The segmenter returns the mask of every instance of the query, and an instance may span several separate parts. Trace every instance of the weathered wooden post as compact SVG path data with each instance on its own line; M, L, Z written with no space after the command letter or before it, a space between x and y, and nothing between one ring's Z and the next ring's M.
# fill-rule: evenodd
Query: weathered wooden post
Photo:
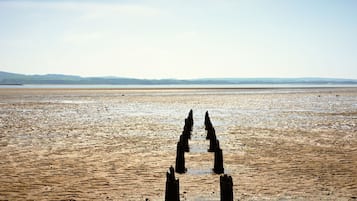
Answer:
M209 152L215 152L215 151L217 147L217 138L215 133L215 129L213 127L209 130L208 131L210 143L210 145L208 151ZM219 144L218 147L219 149Z
M185 124L183 129L185 133L186 135L187 133L188 139L191 139L191 135L192 127L190 124L190 120L186 118L185 120Z
M177 144L176 161L175 169L177 173L185 173L187 169L185 167L184 148L183 144L179 141Z
M214 167L213 171L217 174L221 174L224 173L223 160L223 155L222 150L219 146L219 142L220 141L216 140L217 147L216 147L214 155Z
M167 176L166 184L165 197L165 201L178 201L180 200L179 195L179 179L176 179L175 176L174 168L171 166L168 171L166 176Z
M190 148L189 150L188 136L187 133L186 135L184 131L181 136L180 134L180 138L179 141L182 145L185 152L189 152Z
M192 109L191 109L188 116L189 122L190 122L191 130L192 132L193 123L194 125L193 117L193 113Z
M185 128L182 133L182 135L183 135L188 139L190 139L191 132L189 130L185 130Z
M189 113L187 119L187 123L185 120L185 124L187 124L188 130L191 132L193 128L193 122L194 124L193 119L193 113L192 108ZM190 138L191 140L191 135Z
M233 201L233 182L232 177L227 175L227 174L222 175L224 176L220 176L220 193L221 201Z
M205 123L205 129L207 132L206 140L207 139L208 141L211 137L212 131L212 129L214 129L208 113L208 111L206 111L204 125Z
M206 111L205 116L204 125L205 123L205 130L209 130L207 129L211 126L209 125L212 125L210 119L208 112L209 111Z
M207 130L206 140L211 140L213 133L214 132L215 133L214 127L212 126L211 128Z

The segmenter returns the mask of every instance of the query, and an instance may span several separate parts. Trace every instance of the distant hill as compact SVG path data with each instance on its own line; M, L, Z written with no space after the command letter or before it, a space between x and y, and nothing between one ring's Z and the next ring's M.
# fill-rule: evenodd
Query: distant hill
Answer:
M173 79L138 79L134 78L112 77L85 77L70 75L55 74L37 75L26 75L0 71L0 84L4 85L7 84L93 84L100 85L98 84L115 85L174 85L197 84L222 84L220 85L229 84L357 84L357 79L346 79L324 78L216 78L194 79L185 80Z

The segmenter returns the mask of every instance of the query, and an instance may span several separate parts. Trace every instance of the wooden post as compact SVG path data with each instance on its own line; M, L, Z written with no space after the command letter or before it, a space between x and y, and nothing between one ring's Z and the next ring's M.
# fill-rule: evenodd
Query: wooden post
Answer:
M190 131L192 131L194 121L193 123L193 115L192 108L189 113L187 118L185 120L185 127L187 127L186 129Z
M172 166L169 168L169 172L167 172L166 188L165 193L165 201L178 201L180 200L179 195L179 179L176 179L175 176L174 168Z
M209 152L215 152L215 151L217 148L217 138L215 133L215 129L212 127L213 128L208 131L208 135L206 136L209 136L210 141L210 145L208 151ZM218 147L219 149L219 144Z
M184 149L184 147L182 143L180 142L178 142L177 145L176 160L176 164L175 168L177 173L185 173L187 169L185 167Z
M227 174L222 175L224 176L220 176L220 188L221 192L220 193L221 201L233 201L233 184L232 177L227 175Z
M184 131L181 136L180 134L180 139L179 141L182 145L185 152L189 152L190 148L189 150L188 136L187 133L186 135Z
M213 171L217 174L221 174L224 173L223 160L222 148L221 150L219 146L219 142L220 141L216 140L218 145L215 150L214 159L214 167Z
M191 135L192 127L190 124L190 120L186 118L185 121L184 129L183 129L186 134L188 135L188 139L191 139Z
M192 108L189 113L188 117L189 123L190 121L191 130L192 132L193 123L194 125L193 117L193 113Z
M215 133L215 128L214 130L213 125L211 128L207 130L206 140L211 140L213 133Z
M209 140L210 140L210 139L212 135L212 130L214 129L209 116L208 111L206 111L204 125L205 123L205 129L207 132L207 134L206 139Z

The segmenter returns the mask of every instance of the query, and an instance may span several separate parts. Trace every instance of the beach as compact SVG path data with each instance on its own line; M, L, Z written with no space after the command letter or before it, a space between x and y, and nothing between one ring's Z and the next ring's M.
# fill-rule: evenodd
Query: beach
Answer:
M176 144L183 129L185 119L190 109L193 110L194 123L190 145L190 152L185 154L187 174L175 174L180 179L180 200L220 200L219 175L213 174L213 154L207 152L209 141L205 140L204 115L208 110L223 152L225 172L233 177L234 200L357 200L357 87L330 88L267 88L183 89L151 89L68 89L64 88L48 89L43 88L33 89L0 89L0 200L146 200L164 200L166 176L168 168L175 165Z

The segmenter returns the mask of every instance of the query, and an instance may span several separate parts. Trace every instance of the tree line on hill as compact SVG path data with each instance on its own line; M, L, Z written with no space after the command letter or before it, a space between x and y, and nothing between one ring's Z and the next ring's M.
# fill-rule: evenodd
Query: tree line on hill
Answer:
M5 85L20 84L18 85L31 84L76 84L121 85L183 85L187 84L204 85L214 84L219 85L244 84L357 84L357 79L347 79L325 78L214 78L192 79L183 80L181 79L142 79L118 77L85 77L70 75L55 74L37 75L29 75L6 72L0 71L0 84Z

